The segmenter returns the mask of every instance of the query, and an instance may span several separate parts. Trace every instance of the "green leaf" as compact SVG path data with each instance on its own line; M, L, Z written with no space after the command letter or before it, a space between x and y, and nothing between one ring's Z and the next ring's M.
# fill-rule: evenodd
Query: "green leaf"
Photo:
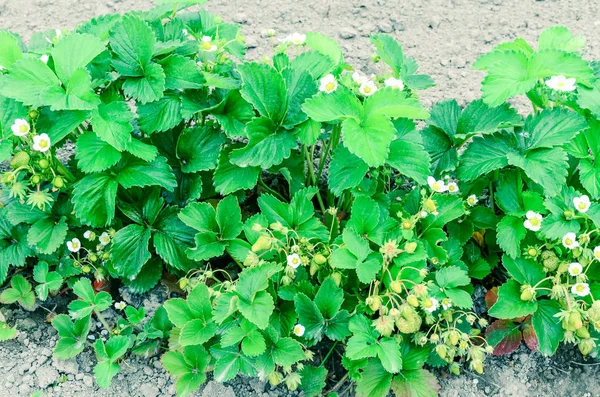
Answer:
M510 279L499 288L497 302L490 308L489 315L501 319L511 319L532 314L538 309L538 301L523 301L520 297L521 293L520 288L520 284L514 280Z
M151 61L156 43L156 39L152 30L149 25L137 16L133 15L126 15L118 22L113 27L110 34L110 46L115 55L112 61L114 67L122 76L141 77L145 75L145 68Z
M287 110L282 124L285 128L290 129L307 120L307 115L302 111L301 106L305 100L313 96L317 91L317 86L313 77L309 72L299 69L287 68L282 71L287 90Z
M93 174L85 177L74 185L72 202L73 201L75 213L82 223L94 227L101 227L109 225L113 220L115 209L115 203L118 184L111 176L104 174Z
M348 89L340 85L335 91L331 93L319 92L311 98L307 99L302 106L302 110L313 120L319 122L327 122L351 118L358 119L362 117L363 112L363 108L357 97Z
M564 337L564 331L560 322L560 320L555 316L563 310L558 302L551 300L540 300L538 304L538 308L532 317L532 325L538 340L540 353L545 356L550 356L554 354Z
M551 148L557 146L561 146L572 140L578 132L587 127L587 123L584 117L574 112L564 109L558 109L546 109L528 117L524 129L530 133L530 137L528 141L528 150L539 148Z
M585 189L589 192L592 198L596 199L600 198L600 159L596 159L595 163L593 163L588 160L581 160L580 165L579 163L580 179L581 183Z
M305 327L305 333L304 337L307 339L313 339L317 341L321 340L325 325L325 320L323 316L315 303L303 293L297 293L294 299L296 311L299 323Z
M561 50L568 52L576 52L585 46L585 38L582 36L574 36L565 26L553 26L544 30L540 35L538 41L538 49L539 51L551 49Z
M135 224L131 224L119 230L115 235L113 239L113 246L111 252L112 259L114 268L120 276L127 278L135 278L140 271L143 265L150 259L151 255L148 247L151 236L151 230L143 226Z
M477 100L470 103L463 111L457 124L456 133L456 137L462 140L466 139L474 135L482 134L491 134L502 128L522 125L522 117L508 104L503 104L497 107L490 107L481 100Z
M513 152L507 154L509 164L514 165L524 170L528 177L545 188L545 195L550 196L558 194L565 182L568 171L567 155L562 148L556 148L552 149L539 149L528 152L524 155Z
M265 329L269 324L269 319L275 308L272 296L267 291L260 291L251 299L240 299L238 302L238 309L243 316L249 321L256 325L259 329Z
M222 103L212 110L211 114L219 123L225 132L229 137L245 137L246 135L245 130L246 124L252 120L255 114L254 113L254 107L243 99L239 91L235 90L236 91L229 91Z
M377 53L386 64L391 67L395 77L400 77L402 70L405 65L405 59L402 48L398 42L389 34L375 34L369 38L377 50Z
M230 194L240 190L251 189L256 186L259 175L261 171L261 167L240 167L230 162L230 154L233 147L230 146L223 149L220 154L217 168L214 174L214 185L216 190L222 195Z
M458 307L462 309L472 309L473 305L473 301L470 294L462 289L456 288L449 288L444 290L445 293L450 300Z
M190 269L195 265L189 259L184 250L189 247L194 239L195 234L193 230L185 225L182 221L178 219L176 208L172 207L170 209L164 210L153 237L153 243L157 254L168 264L174 268L185 271Z
M120 101L104 104L100 104L97 109L92 112L92 124L94 131L99 137L119 151L128 150L132 141L131 132L133 131L133 127L130 122L134 117L133 113L126 102Z
M391 387L396 397L433 397L437 396L440 389L440 386L435 375L424 369L416 369L418 370L403 371L393 379Z
M306 397L316 397L321 395L322 391L326 385L326 378L328 373L327 369L322 366L320 367L316 367L308 365L305 365L303 369L299 372L302 379L301 389Z
M384 397L388 395L392 382L392 375L386 371L378 360L369 360L366 366L364 367L361 378L357 381L356 396L359 397Z
M100 312L109 308L112 303L112 299L109 293L102 291L96 294L93 289L90 280L86 278L82 278L73 284L73 292L81 299L72 301L69 305L69 309L71 316L75 319L81 319L90 315L95 310Z
M239 149L234 149L230 155L230 161L235 164L241 167L261 167L266 170L274 165L282 164L283 160L289 157L292 149L297 148L297 138L288 131L278 128L271 119L264 117L255 119L246 125L246 131L249 140L246 147Z
M49 291L57 291L61 287L63 283L63 279L61 275L54 271L49 271L48 267L48 263L44 261L40 261L35 267L33 273L34 280L38 283L35 288L37 294L39 299L44 301L47 299Z
M86 132L77 138L76 149L76 153L75 157L78 161L78 167L85 173L94 173L103 171L113 166L121 160L122 156L119 151L92 132Z
M400 346L397 340L393 338L384 338L379 341L378 352L377 354L380 360L382 365L388 373L398 373L402 368L402 359L400 351Z
M544 270L542 265L531 259L519 258L514 259L507 255L503 255L502 262L509 274L517 281L522 284L526 284L535 285L547 276Z
M66 82L70 80L75 72L88 65L97 56L105 50L105 44L98 38L89 34L72 33L59 40L52 50L51 54L55 67L55 72L62 81Z
M141 130L148 134L166 131L175 127L183 121L182 110L182 105L181 98L173 92L168 92L157 101L153 101L139 106L138 110L139 118L138 122Z
M336 41L327 36L317 32L307 32L306 35L306 45L313 50L330 58L334 63L336 65L340 64L343 60L343 55L342 51Z
M21 49L15 36L6 30L2 30L0 33L0 65L4 68L10 70L13 63L21 59L23 55Z
M461 156L461 163L458 169L458 175L461 180L470 181L481 175L500 168L506 167L509 163L507 156L516 151L513 144L508 136L504 135L491 135L493 136L475 137Z
M135 294L141 294L150 290L157 285L163 274L163 264L159 256L151 259L144 264L139 272L133 280L129 279L123 280L128 289ZM154 241L157 251L160 249L158 244Z
M252 63L245 63L237 67L243 82L240 92L243 98L254 106L263 117L270 119L273 123L277 123L283 119L287 106L287 92L283 77L271 66L266 64Z
M99 386L105 388L109 388L113 377L120 371L120 366L116 363L118 359L126 353L129 346L129 338L122 335L113 336L105 343L101 340L97 340L94 344L94 348L98 361L94 369L96 380Z
M407 97L403 91L390 87L386 87L377 91L366 99L364 103L364 108L366 117L377 115L381 115L392 118L425 119L429 118L429 113L421 104L416 97Z
M72 322L68 315L62 314L58 314L52 321L52 325L57 331L60 338L57 343L54 350L54 356L59 359L69 359L74 357L83 351L86 345L87 335L88 335L91 322L89 317L85 317L74 322Z
M177 378L176 385L176 389L179 396L185 397L195 392L206 380L206 376L204 372L210 360L210 356L206 350L201 346L189 346L180 351L172 351L168 352L161 357L161 362L164 367L173 377Z
M275 364L282 366L290 366L294 364L299 361L304 359L304 353L301 344L297 341L289 337L285 337L278 340L275 344L272 354Z
M527 231L524 226L523 220L520 218L512 216L504 216L497 226L497 241L499 245L510 257L515 258L520 255L520 243L525 238Z
M358 157L350 152L347 148L340 144L334 151L330 165L329 180L329 185L330 189L338 198L346 190L358 186L365 176L370 167Z
M133 187L160 186L172 192L177 185L175 177L171 168L167 163L166 157L158 157L151 162L148 162L130 157L123 162L116 178L117 182L123 187L127 189Z
M205 171L213 169L217 166L217 162L221 147L227 138L217 130L209 127L197 127L192 129L186 129L179 137L177 144L177 154L182 164L181 168L183 173L191 173L201 171Z
M52 254L64 243L68 230L68 226L66 222L66 217L62 217L57 222L49 218L39 220L32 225L28 233L27 241L31 246L35 246L40 253L45 254Z
M377 167L383 165L388 156L389 148L390 144L395 136L394 126L386 116L376 114L367 116L366 118L359 122L354 119L346 119L342 125L342 132L344 136L344 142L350 152L358 156L371 167Z
M429 168L430 170L431 159L429 155L422 145L412 142L405 138L398 138L391 143L387 163L404 175L420 183L425 184L428 176L430 175Z
M197 64L191 59L178 55L171 55L160 62L166 75L165 86L166 89L182 90L189 89L200 89L205 85L206 81Z
M159 100L163 95L165 88L165 84L166 78L163 70L161 66L154 63L150 63L145 68L143 77L133 77L127 78L123 84L123 91L125 95L134 99L143 104ZM172 123L174 117L173 113L168 121Z
M508 98L525 93L534 87L537 80L535 76L531 76L528 69L529 59L527 55L520 51L493 51L493 62L486 64L488 73L482 83L482 97L485 103L491 106L497 106L501 104Z
M457 266L448 266L450 267L445 267L439 270L435 273L435 277L437 282L440 287L445 288L454 288L462 286L469 285L471 282L466 270L462 269Z
M0 295L0 303L7 304L18 302L23 308L31 310L35 307L35 296L32 290L31 284L21 275L17 274L11 278L10 283L11 287L4 290Z
M217 206L216 215L216 221L219 227L221 240L230 240L236 238L241 233L243 225L242 224L242 216L240 207L237 198L234 196L228 196L221 200Z

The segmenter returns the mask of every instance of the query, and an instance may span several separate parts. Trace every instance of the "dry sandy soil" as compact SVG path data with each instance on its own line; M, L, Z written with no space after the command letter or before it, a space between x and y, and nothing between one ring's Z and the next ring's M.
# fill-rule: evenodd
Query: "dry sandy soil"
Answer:
M562 24L588 39L588 58L600 59L600 2L593 0L395 0L328 0L212 0L205 7L212 12L222 15L225 20L243 24L250 50L248 56L255 59L269 48L261 33L272 26L283 36L293 32L319 31L337 39L344 48L349 63L368 72L369 58L372 52L368 39L370 33L381 32L390 33L400 40L408 54L417 59L423 72L433 77L438 85L422 94L426 106L447 98L457 98L462 105L478 97L482 73L469 69L475 59L498 43L520 37L534 41L542 30L550 25ZM121 374L116 377L110 390L100 390L93 382L92 370L94 358L91 352L85 353L76 360L61 362L51 359L51 351L57 339L54 330L44 323L44 313L39 311L33 315L16 310L8 313L22 331L17 339L0 345L0 396L30 396L32 392L41 391L48 396L115 396L144 397L173 396L175 392L173 385L155 357L149 360L132 359L127 362ZM600 365L584 361L574 347L563 348L555 358L545 358L523 347L507 357L486 360L486 373L481 377L471 374L455 377L440 374L443 396L600 396ZM15 31L27 39L37 30L75 27L80 21L106 13L151 8L151 0L0 0L0 28ZM274 389L256 380L237 378L226 386L211 382L197 395L214 397L251 396L285 396L298 395L281 389ZM161 291L156 291L139 302L152 309L162 300Z

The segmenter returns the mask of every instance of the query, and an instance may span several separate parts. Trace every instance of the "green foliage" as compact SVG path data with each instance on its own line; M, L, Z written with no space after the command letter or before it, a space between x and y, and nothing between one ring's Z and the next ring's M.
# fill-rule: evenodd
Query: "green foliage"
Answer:
M54 356L69 360L85 350L92 322L100 322L106 338L95 341L97 385L108 388L129 353L147 357L162 354L162 364L175 379L178 395L192 395L211 376L222 383L240 374L262 378L314 397L322 394L340 357L358 396L431 396L440 390L436 379L424 366L446 367L455 374L463 364L481 374L485 355L494 349L480 338L488 321L472 313L474 284L488 288L489 315L502 319L487 330L490 345L524 340L545 355L553 354L561 342L577 343L584 356L596 351L596 329L600 327L600 277L599 136L600 92L593 64L581 57L584 41L563 27L548 28L540 36L537 51L521 38L501 45L478 59L474 67L486 71L481 98L461 108L455 100L443 101L426 110L420 103L418 91L434 85L430 77L418 73L418 65L389 34L373 35L374 61L386 63L385 71L369 78L353 71L336 41L319 33L294 34L274 48L274 57L261 63L243 61L246 50L240 28L204 11L186 12L186 8L203 2L161 0L155 9L93 19L73 31L33 40L28 48L12 33L0 31L0 160L9 164L0 178L0 284L10 281L0 294L2 304L17 303L29 310L61 293L74 295L66 313L51 320L59 335ZM148 319L145 310L114 301L117 285L136 293L148 292L160 282L175 294ZM505 101L523 93L533 102L533 113L523 117ZM0 315L0 341L15 337L16 331ZM60 154L71 141L76 153L70 161Z

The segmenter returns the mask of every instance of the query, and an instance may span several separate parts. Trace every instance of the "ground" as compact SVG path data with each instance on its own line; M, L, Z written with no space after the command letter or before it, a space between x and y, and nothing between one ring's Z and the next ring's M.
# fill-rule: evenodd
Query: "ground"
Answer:
M600 51L600 3L595 0L423 0L328 0L212 0L205 6L209 11L222 15L225 20L243 24L251 58L257 58L271 50L263 33L267 28L275 28L281 37L293 32L318 31L334 37L342 44L349 64L369 73L369 58L373 51L368 39L371 33L382 32L389 33L399 39L407 54L417 59L423 73L431 74L438 86L423 92L423 102L428 106L443 99L456 98L461 105L478 98L482 73L470 69L475 59L498 43L521 36L534 43L540 31L549 26L562 24L587 38L588 59L598 59ZM49 396L117 396L140 397L174 396L175 388L157 358L128 360L108 391L101 390L94 384L92 371L94 358L90 351L75 360L62 362L51 359L51 352L56 340L56 333L44 320L44 311L39 310L32 315L19 310L9 311L8 317L16 322L21 330L16 340L0 344L0 396L28 396L35 391L42 390ZM600 396L600 363L585 362L573 346L567 346L554 358L545 358L523 347L507 357L487 359L485 375L477 376L470 373L457 377L441 373L441 396ZM17 32L27 40L33 32L53 28L71 28L81 21L105 13L150 8L152 0L107 0L87 1L65 0L0 0L0 28ZM274 389L256 380L237 378L226 386L211 382L196 395L208 397L257 396L263 397L296 395L281 389ZM150 309L158 304L162 296L159 289L142 302Z

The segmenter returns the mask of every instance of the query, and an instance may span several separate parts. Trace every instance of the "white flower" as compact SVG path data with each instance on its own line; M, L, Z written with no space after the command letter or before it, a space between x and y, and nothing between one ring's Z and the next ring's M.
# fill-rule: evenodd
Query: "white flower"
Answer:
M270 37L274 37L276 34L276 30L272 28L266 30L266 35Z
M16 119L11 127L12 133L16 136L27 136L30 131L30 126L28 122L24 119Z
M576 209L581 212L583 213L587 212L590 207L591 203L589 198L586 194L582 196L573 198L573 202Z
M568 271L571 276L577 276L581 274L583 270L583 268L581 264L577 262L572 262L574 263L569 264Z
M427 298L423 303L423 307L425 311L432 313L433 312L438 309L439 304L437 299L433 298Z
M84 238L85 238L90 241L94 241L96 237L96 235L93 231L89 230L87 230L84 234Z
M446 298L442 300L442 308L445 310L447 310L452 307L452 303L450 299L448 298Z
M361 85L369 80L368 79L366 76L362 75L358 72L355 72L352 74L352 78L354 82L360 85Z
M61 37L62 33L63 32L59 29L56 29L55 32L55 34L57 38Z
M569 232L563 237L562 242L563 246L566 248L573 249L578 247L579 245L575 233L571 232Z
M404 88L404 84L402 80L391 77L387 79L386 79L384 83L385 83L386 87L391 87L394 89L398 89L402 91Z
M369 80L361 84L359 88L359 92L363 95L365 96L369 96L375 93L378 89L374 82Z
M600 261L600 246L596 246L593 251L594 257L598 260Z
M99 239L100 243L104 246L108 245L109 244L111 240L109 235L107 232L103 232L100 236Z
M43 63L47 64L49 60L49 56L46 54L44 54L40 56L40 59Z
M563 75L559 75L557 76L553 76L549 79L545 81L545 84L553 90L566 92L569 91L574 91L576 88L576 78L567 78Z
M428 215L429 214L425 211L422 211L420 214L421 218L426 218Z
M287 265L295 269L299 267L301 263L301 261L300 256L296 253L292 254L287 256Z
M536 232L540 230L543 219L542 215L536 212L530 210L526 214L526 218L528 219L524 221L524 227L532 231Z
M576 283L576 284L572 286L571 291L573 294L582 297L589 295L590 291L589 285L586 283Z
M118 310L123 310L128 305L124 302L122 301L120 302L115 302L114 307Z
M334 92L337 88L338 84L335 77L331 74L329 74L320 79L320 85L319 90L323 92L330 93Z
M1 64L0 67L0 71L4 70L5 69Z
M305 332L305 328L304 326L300 324L296 324L293 329L293 332L296 336L301 337L303 336Z
M457 183L453 182L450 182L447 186L447 188L448 192L453 193L458 193L459 191L459 189Z
M286 40L292 43L297 46L303 45L304 44L306 40L306 36L305 34L301 34L296 32L296 33L291 34Z
M71 241L67 241L67 246L69 250L69 251L74 252L74 253L79 251L81 248L81 243L79 239L75 238L74 237Z
M431 189L436 192L444 192L448 190L448 186L446 186L443 180L436 180L433 176L429 176L427 179L428 184Z
M205 51L206 52L212 52L216 51L218 47L217 46L213 44L212 39L210 36L203 36L201 40L201 49Z
M476 195L472 194L474 195L470 195L467 199L467 202L469 206L473 207L474 206L478 203L478 199Z
M45 152L49 150L51 146L51 142L49 137L47 134L43 133L41 134L33 137L33 149L40 152Z

